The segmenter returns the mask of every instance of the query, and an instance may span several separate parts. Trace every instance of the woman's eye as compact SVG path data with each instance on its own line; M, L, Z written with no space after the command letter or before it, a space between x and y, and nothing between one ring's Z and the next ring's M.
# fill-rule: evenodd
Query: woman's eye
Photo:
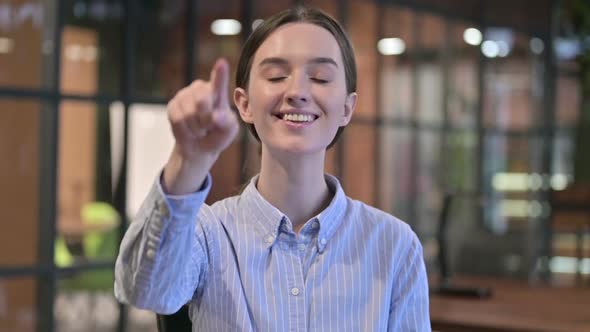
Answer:
M278 77L274 77L268 78L268 81L273 82L279 82L285 79L287 77L281 76L276 76Z
M328 80L317 78L312 77L311 80L317 83L321 84L325 84L329 82Z

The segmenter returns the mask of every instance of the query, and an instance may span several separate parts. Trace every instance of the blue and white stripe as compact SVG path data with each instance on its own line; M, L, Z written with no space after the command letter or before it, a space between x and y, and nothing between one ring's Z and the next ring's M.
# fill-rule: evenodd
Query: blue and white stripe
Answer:
M386 213L346 197L337 179L326 174L327 185L335 194L329 206L317 216L308 221L297 236L292 230L291 221L258 194L255 176L240 196L231 197L209 206L204 203L212 184L209 176L201 191L182 196L165 196L157 179L124 238L116 265L115 294L120 301L161 313L172 313L188 302L194 331L430 331L427 279L420 242L408 225Z

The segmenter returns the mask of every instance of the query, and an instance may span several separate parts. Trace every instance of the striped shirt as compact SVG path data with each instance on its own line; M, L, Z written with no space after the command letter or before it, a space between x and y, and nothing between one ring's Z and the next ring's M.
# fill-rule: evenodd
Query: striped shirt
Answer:
M328 207L305 224L298 235L294 233L289 219L260 195L256 188L257 177L253 178L241 195L224 199L210 206L204 203L212 184L210 175L199 192L187 195L172 196L164 194L159 180L156 181L123 239L115 270L115 296L121 301L140 308L166 314L174 313L188 303L194 331L426 331L430 331L428 287L421 245L415 234L407 224L386 213L347 197L337 179L326 174L327 185L334 194Z

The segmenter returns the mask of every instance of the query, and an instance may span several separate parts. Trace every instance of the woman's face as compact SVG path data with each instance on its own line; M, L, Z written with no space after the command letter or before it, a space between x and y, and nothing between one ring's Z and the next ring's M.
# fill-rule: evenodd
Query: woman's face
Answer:
M248 91L237 87L234 95L234 99L244 121L254 125L263 145L270 149L295 153L309 153L323 150L331 143L339 127L347 125L351 118L356 102L356 93L347 94L344 66L339 46L335 38L328 30L310 23L289 23L280 27L269 35L256 52L251 67Z

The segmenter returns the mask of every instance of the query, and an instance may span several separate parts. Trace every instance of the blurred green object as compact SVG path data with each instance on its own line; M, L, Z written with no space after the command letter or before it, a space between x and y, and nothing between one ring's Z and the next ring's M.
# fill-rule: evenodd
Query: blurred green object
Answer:
M71 254L62 236L61 235L56 238L55 247L55 262L56 266L61 267L67 267L72 265L74 261L74 257Z
M57 267L65 268L74 266L76 262L101 261L115 260L118 244L118 226L121 220L119 215L112 205L104 202L91 202L83 205L80 215L83 224L87 227L88 231L83 235L82 240L83 255L79 256L73 255L69 247L67 242L62 235L58 235L55 244L55 263ZM78 290L91 291L112 291L114 278L112 269L95 270L74 272L65 276L59 280L59 288L64 291L74 291Z
M116 247L118 243L117 234L117 227L121 221L117 211L110 204L103 202L92 202L84 205L81 211L81 218L84 224L91 226L101 226L98 228L105 228L110 230L106 232L102 232L98 230L89 231L84 237L83 241L84 253L85 257L92 259L103 259L114 258L116 253Z

